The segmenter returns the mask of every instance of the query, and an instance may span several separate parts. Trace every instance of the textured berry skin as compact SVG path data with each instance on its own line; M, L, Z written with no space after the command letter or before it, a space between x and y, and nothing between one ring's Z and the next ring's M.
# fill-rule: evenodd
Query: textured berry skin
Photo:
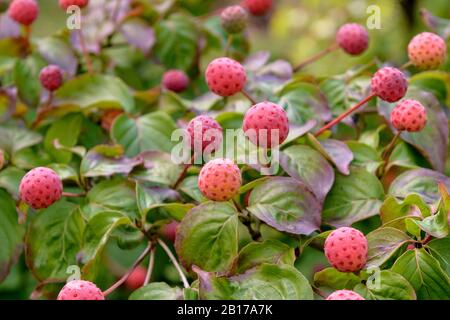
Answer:
M368 246L367 240L363 234L358 230L348 227L341 227L330 233L325 242L325 254L330 264L336 269L342 272L355 272L360 270L365 266L367 258Z
M230 96L242 90L247 80L245 71L242 65L238 62L230 58L222 57L223 58L218 58L212 61L208 66L205 73L207 84L211 91L220 96Z
M422 130L425 126L427 122L427 116L425 107L418 101L414 100L403 100L395 106L390 115L391 122L394 127L399 131L417 132Z
M108 132L110 131L115 120L115 119L123 113L123 111L118 109L109 109L104 112L101 119L101 124L102 128Z
M405 94L407 90L408 86L407 81L403 72L398 69L391 67L385 67L380 69L376 72L372 78L371 83L371 87L372 93L376 95L381 99L388 102L395 102L401 99Z
M143 286L143 285L145 281L147 271L143 266L139 266L135 268L127 279L124 284L127 289L131 290L135 290Z
M329 295L326 300L365 300L364 298L355 292L350 290L338 290Z
M233 34L242 32L246 28L247 20L248 16L246 10L242 7L238 5L234 5L236 6L231 6L222 11L221 16L221 22L222 26L226 32Z
M35 0L13 0L9 6L8 13L9 17L19 23L23 25L31 25L35 21L39 14L39 9L38 5Z
M424 32L415 36L410 42L408 46L408 55L411 62L417 67L421 69L434 69L438 68L442 64L443 64L446 58L446 50L447 52L445 41L439 36L433 33L428 32Z
M61 86L63 82L63 73L59 66L54 65L50 65L45 67L41 70L39 77L41 83L44 88L50 91L54 91L61 87Z
M201 115L192 119L189 123L187 127L187 132L189 133L191 142L191 148L195 151L203 151L208 145L212 144L213 149L211 151L215 150L220 146L222 139L222 129L219 123L211 117L203 115ZM195 150L196 145L196 141L201 141L201 150ZM216 139L220 136L220 139Z
M67 10L67 8L73 5L83 8L88 5L89 1L90 0L59 0L59 4L62 9Z
M286 113L283 108L271 102L266 101L257 104L253 106L246 112L243 123L243 130L252 143L259 146L270 148L280 144L286 139L289 133L289 122ZM278 141L272 141L272 135L274 130L278 130ZM267 130L266 134L261 132L260 130Z
M93 283L89 281L81 280L74 280L67 283L61 290L58 295L57 300L106 300L100 289Z
M253 15L258 16L262 16L268 13L271 9L273 4L273 0L244 0L243 2L243 6Z
M165 88L171 91L179 93L185 91L189 84L189 79L188 77L183 71L179 70L170 70L164 73L162 83Z
M364 52L367 48L369 39L368 34L365 28L358 24L352 23L342 25L336 35L336 40L339 46L346 52L351 55L358 55Z
M200 172L198 182L199 188L205 197L214 201L227 201L237 194L242 183L241 174L239 168L232 160L219 158L210 161L204 166Z
M31 170L22 178L19 189L21 199L34 209L40 209L48 207L61 198L62 194L62 183L56 172L48 168L42 167L38 167Z
M163 226L161 232L162 230L162 234L165 238L173 243L175 242L175 240L177 232L177 228L179 224L179 222L175 221L170 222L170 223Z

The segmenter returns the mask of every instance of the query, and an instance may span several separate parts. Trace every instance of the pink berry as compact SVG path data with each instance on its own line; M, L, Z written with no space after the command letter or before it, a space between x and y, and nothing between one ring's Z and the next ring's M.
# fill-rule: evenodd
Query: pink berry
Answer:
M253 106L246 112L243 123L243 130L252 143L259 146L270 148L279 145L287 138L289 131L289 122L285 110L276 104L266 101L257 104Z
M399 131L417 132L422 130L425 126L427 122L427 115L425 107L418 101L414 100L403 100L395 106L390 115L391 122L395 128Z
M372 78L371 83L371 87L372 93L379 97L381 99L388 102L394 102L400 100L405 94L407 90L408 86L407 81L403 72L398 69L391 67L385 67L380 69L376 72Z
M61 180L54 170L43 167L38 167L29 171L22 179L19 187L20 197L22 200L34 209L40 209L48 207L61 198L62 194L62 188L63 188Z
M408 46L408 55L411 62L417 67L421 69L434 69L438 68L442 64L443 64L446 58L446 44L444 40L439 36L433 33L428 32L424 32L415 36L410 42Z
M93 283L89 281L81 280L74 280L67 283L61 290L58 295L57 300L106 300L101 290Z
M415 245L413 244L408 244L407 249L408 250L414 250L415 249Z
M346 52L351 55L358 55L362 53L367 49L368 45L368 34L365 28L358 24L354 23L348 23L341 26L336 35L336 40L339 46Z
M205 73L207 84L211 91L220 96L231 96L243 89L247 79L245 71L242 65L238 62L230 58L222 57L223 58L218 58L212 61L208 66Z
M171 91L179 93L185 91L189 84L189 79L188 77L183 71L179 70L170 70L164 73L162 83L165 88Z
M39 13L39 9L38 5L35 0L13 0L10 4L8 10L8 14L10 18L23 25L27 26L32 24L37 18Z
M361 270L366 264L368 248L368 243L366 237L358 230L348 227L341 227L330 233L325 242L325 254L330 264L336 269L342 272L355 272Z
M247 13L244 8L238 5L234 5L236 6L231 6L222 11L221 16L221 20L222 26L226 32L231 33L240 33L245 29L247 21Z
M338 290L329 295L326 300L365 300L364 298L355 292L350 290Z
M219 158L210 161L201 169L198 180L199 189L206 198L215 201L227 201L237 194L242 182L240 169L232 160Z
M83 8L88 5L89 1L90 0L59 0L59 4L62 9L67 10L68 7L73 6L78 6L79 8Z
M140 266L137 266L132 272L125 282L124 286L130 290L135 290L143 286L146 277L147 271L144 267Z
M43 87L50 91L54 91L61 87L61 86L63 82L63 73L59 66L55 65L48 65L41 70L39 77L41 83Z
M191 145L195 152L202 151L209 145L211 144L212 148L211 151L216 150L220 145L222 141L222 129L219 123L211 117L203 115L201 115L192 119L189 123L187 127L187 131L190 135ZM201 147L201 150L197 150L195 149ZM196 146L197 143L200 146Z
M179 222L175 221L170 222L170 223L163 226L161 232L162 230L162 234L165 238L173 243L175 240L177 232L177 227L178 229Z
M269 12L272 7L273 1L271 0L244 0L243 2L243 6L248 9L248 11L252 14L256 16L260 16L264 15Z

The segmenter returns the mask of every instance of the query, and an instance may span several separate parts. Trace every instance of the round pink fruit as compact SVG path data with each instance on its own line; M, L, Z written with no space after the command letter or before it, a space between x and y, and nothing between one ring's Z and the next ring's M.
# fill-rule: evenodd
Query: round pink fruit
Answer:
M21 199L31 207L35 209L40 209L48 207L61 198L63 186L61 180L54 170L43 167L37 167L28 172L22 179L19 188L20 195Z
M35 0L13 0L10 4L8 10L8 14L10 18L19 23L26 26L30 25L35 21L39 14L39 9L38 5Z
M63 82L63 73L60 67L56 65L48 65L41 70L39 77L41 83L43 87L50 91L54 91L61 87L61 86Z
M219 158L210 161L201 169L198 180L198 186L203 195L207 198L214 201L227 201L237 194L242 182L241 173L238 166L231 160Z
M145 268L141 266L137 266L132 272L125 282L124 286L130 290L135 290L143 286L146 276L147 272L146 268Z
M189 79L188 77L183 71L179 70L170 70L164 73L162 83L165 88L171 91L179 93L182 92L187 89L187 88L189 84Z
M369 39L368 34L365 28L358 24L354 23L348 23L341 26L336 35L336 40L339 46L346 52L351 55L358 55L364 52L367 48Z
M230 58L222 57L223 58L218 58L212 61L208 66L205 73L207 84L211 91L220 96L230 96L242 90L247 80L245 71L242 65L238 62Z
M68 7L73 6L78 6L79 8L83 8L88 5L89 1L90 0L59 0L59 4L62 9L67 10Z
M418 101L414 100L403 100L395 106L390 115L391 122L394 127L399 131L417 132L422 130L425 126L427 122L427 115L425 107Z
M325 254L330 264L336 269L342 272L355 272L361 270L366 264L368 248L368 243L366 237L358 230L348 227L341 227L330 233L325 242Z
M191 146L194 151L204 151L207 146L211 144L211 151L216 150L220 145L222 141L222 128L218 122L212 118L203 114L192 119L189 123L187 127L187 132L189 133L191 142ZM195 150L200 147L202 150Z
M63 287L58 295L57 300L106 300L100 289L93 283L89 281L81 280L74 280L69 282Z
M268 13L271 9L273 4L273 0L244 0L243 2L243 6L253 15L258 16L262 16Z
M421 69L436 69L443 64L446 58L447 50L445 41L439 36L433 33L428 32L424 32L417 35L412 39L408 45L408 55L411 62L417 67Z
M247 13L244 8L238 5L228 7L222 11L221 16L221 22L222 26L226 32L233 34L242 32L246 28L247 20Z
M339 290L332 293L328 296L326 300L365 300L364 298L355 292L350 290Z
M372 78L371 83L371 87L372 93L379 97L381 99L388 102L395 102L403 98L406 93L408 87L408 83L405 76L401 70L391 67L385 67L380 69L376 72Z

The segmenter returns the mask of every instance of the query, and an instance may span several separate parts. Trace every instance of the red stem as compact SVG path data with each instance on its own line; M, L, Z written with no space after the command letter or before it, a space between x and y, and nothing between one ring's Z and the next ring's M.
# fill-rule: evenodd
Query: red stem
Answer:
M256 100L250 96L250 94L244 90L241 91L241 92L252 104L253 105L257 104Z
M326 55L331 52L339 48L339 47L335 42L334 44L322 51L318 53L307 59L293 68L293 72L297 72L306 66L318 60Z
M336 118L327 124L317 131L315 135L316 137L323 133L325 131L329 129L334 126L340 122L345 118L363 105L365 104L373 98L376 96L373 94L371 94L352 107Z
M185 164L183 170L175 183L172 187L172 189L177 189L179 185L183 180L185 177L187 173L187 170L191 167L194 162L195 158L195 155L193 155L190 160L190 162L189 164Z

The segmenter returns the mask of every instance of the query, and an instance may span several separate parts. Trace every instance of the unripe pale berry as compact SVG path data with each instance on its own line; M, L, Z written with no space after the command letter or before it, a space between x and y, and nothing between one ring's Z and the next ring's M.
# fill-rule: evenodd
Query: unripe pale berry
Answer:
M238 5L228 7L222 11L221 16L221 22L222 26L226 32L233 34L242 32L246 28L247 18L247 13L244 8Z
M144 267L140 266L137 266L132 272L127 279L124 284L127 289L131 290L135 290L143 286L146 277L147 271Z
M88 5L89 1L90 0L59 0L59 4L62 9L67 10L68 7L73 6L78 6L79 8L83 8Z
M427 115L425 107L418 101L414 100L403 100L395 106L390 115L391 122L394 127L399 131L417 132L422 130L425 126L427 121Z
M339 290L332 293L328 296L326 300L365 300L364 298L355 292L350 290Z
M10 4L8 10L8 14L10 18L19 23L23 25L31 25L37 18L39 13L39 9L38 5L35 0L13 0Z
M81 280L74 280L67 283L61 290L58 295L57 300L106 300L100 289L93 283L89 281Z
M342 272L355 272L361 270L365 265L367 260L368 244L366 237L358 230L348 227L341 227L330 233L325 242L324 251L329 263L336 269Z
M341 26L336 35L336 40L339 46L346 52L351 55L358 55L362 53L367 49L368 45L368 34L365 28L359 24L353 23L348 23Z
M188 77L183 71L179 70L170 70L166 72L165 72L163 76L162 83L164 87L168 90L179 93L185 91L189 84L189 79Z
M198 185L200 190L206 198L215 201L227 201L237 194L242 182L240 169L232 160L219 158L210 161L201 169L198 180Z
M408 83L405 76L402 71L396 68L390 67L385 67L378 70L373 76L371 82L371 87L372 93L379 97L381 99L388 102L394 102L399 100L405 96L408 87Z
M243 2L243 6L252 14L256 16L261 16L267 14L271 9L273 4L273 0L244 0Z
M61 86L63 82L63 73L60 67L56 65L48 65L41 70L39 77L41 83L44 88L50 91L54 91L61 87Z
M35 209L40 209L48 207L61 198L63 186L61 180L54 170L43 167L38 167L31 170L22 178L19 189L21 199L31 207Z
M417 67L421 69L435 69L445 62L446 56L447 51L445 41L439 36L433 33L428 32L424 32L417 35L412 39L408 45L408 55L411 62Z
M101 126L105 131L109 132L111 129L114 122L116 118L122 114L123 114L123 111L119 109L109 109L104 112L101 119Z
M216 150L220 145L222 141L222 129L220 125L217 121L210 117L205 115L201 115L192 119L189 123L187 127L187 132L189 133L191 142L191 148L196 151L201 151L199 150L195 150L197 144L201 147L202 152L207 146L211 144L211 151Z
M287 137L289 133L289 122L285 110L281 107L274 103L266 101L257 104L253 106L246 112L243 123L243 129L246 135L253 144L264 147L270 148L281 144Z
M206 81L211 91L220 96L231 96L243 89L247 79L245 71L242 65L238 62L230 58L222 57L223 58L218 58L212 61L208 66L205 73Z

